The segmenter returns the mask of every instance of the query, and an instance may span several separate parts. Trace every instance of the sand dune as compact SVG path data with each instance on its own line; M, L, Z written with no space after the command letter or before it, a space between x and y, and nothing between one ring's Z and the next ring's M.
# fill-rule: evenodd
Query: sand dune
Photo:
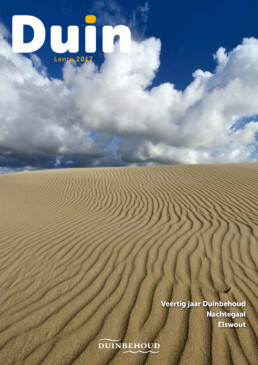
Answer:
M214 165L77 169L0 175L0 364L89 365L160 365L257 364L256 341L257 318L258 204L258 164L226 164ZM218 328L219 318L207 318L205 307L186 309L178 307L162 307L161 301L246 301L246 328ZM98 349L99 340L105 338L128 343L157 343L161 345L158 353L128 353L115 349ZM224 318L226 323L241 323L243 318ZM243 312L243 308L227 308L232 312Z

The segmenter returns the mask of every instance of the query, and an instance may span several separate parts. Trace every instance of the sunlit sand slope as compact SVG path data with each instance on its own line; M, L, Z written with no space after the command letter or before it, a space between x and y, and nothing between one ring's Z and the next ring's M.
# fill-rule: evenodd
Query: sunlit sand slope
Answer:
M0 364L87 365L160 365L257 364L256 341L257 317L258 205L258 164L226 164L214 165L80 169L23 173L0 176ZM224 308L232 312L246 312L247 318L207 318L205 307L185 309L178 307L162 307L161 301L246 301L246 308ZM159 353L128 353L115 349L98 349L99 340L105 337L127 343L160 343ZM246 328L218 328L218 322L222 320L227 323L246 323ZM217 313L222 308L209 308Z

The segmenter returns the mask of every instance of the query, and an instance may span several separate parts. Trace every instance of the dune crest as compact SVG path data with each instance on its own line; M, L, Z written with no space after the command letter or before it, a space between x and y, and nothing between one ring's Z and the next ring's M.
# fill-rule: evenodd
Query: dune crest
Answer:
M258 229L258 164L223 164L219 165L165 166L60 170L0 175L0 364L89 365L160 365L205 365L256 364L257 295ZM230 301L246 302L246 308L226 308L230 312L246 312L246 328L218 328L219 318L208 318L204 306L186 308L162 306L161 301L171 302ZM97 349L100 341L132 343L160 343L160 349L149 352L142 350ZM222 318L226 323L242 323L244 318ZM222 308L209 308L215 312Z

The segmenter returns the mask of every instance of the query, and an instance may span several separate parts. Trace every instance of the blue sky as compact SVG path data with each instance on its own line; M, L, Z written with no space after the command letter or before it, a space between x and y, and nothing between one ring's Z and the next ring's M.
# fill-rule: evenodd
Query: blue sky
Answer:
M258 1L242 0L161 0L150 0L148 18L145 36L149 37L154 36L162 40L161 65L154 84L173 82L178 89L184 89L191 81L193 71L199 68L205 70L214 71L214 62L212 56L220 46L231 49L238 45L244 37L258 37L257 15L258 11ZM84 16L92 13L94 1L73 0L37 0L33 1L27 0L19 1L15 0L11 1L2 0L0 4L0 19L11 31L11 20L13 15L22 15L27 14L37 16L44 22L47 32L47 39L44 46L36 53L43 61L47 67L50 75L54 77L61 77L62 66L53 62L54 55L49 46L49 30L52 25L61 25L64 29L70 25L79 25L83 31L85 25ZM128 21L139 5L144 5L146 1L131 0L117 1L121 9L122 14L126 16ZM98 64L102 61L101 47L99 47L99 57L94 57ZM80 48L83 49L83 43Z
M0 22L11 32L12 15L34 15L42 20L46 28L47 36L44 46L35 53L46 71L44 79L50 89L47 95L42 88L36 92L42 95L42 105L48 104L48 117L44 110L40 116L31 117L41 99L33 101L35 93L28 97L32 89L38 86L42 76L31 55L24 55L33 61L33 66L28 66L28 76L18 94L15 80L8 101L2 100L2 110L6 111L0 119L3 129L2 143L0 130L0 166L3 171L10 169L86 166L106 166L136 164L171 163L231 162L257 160L257 113L252 98L256 96L257 74L255 63L257 55L257 44L252 40L242 45L243 39L258 39L257 15L258 11L258 2L247 0L194 0L126 1L36 0L10 1L2 0L0 4ZM111 100L110 95L114 90L99 89L99 80L102 74L104 86L106 77L100 69L104 61L100 37L98 39L98 51L93 57L94 63L98 68L90 78L91 88L85 83L83 87L78 80L69 87L63 75L76 75L69 67L53 62L54 55L49 44L49 30L52 25L61 25L64 30L70 25L80 25L81 33L79 55L85 55L83 44L84 16L95 13L100 36L101 27L109 21L130 26L135 44L135 55L148 51L149 61L145 55L142 66L136 56L130 58L130 73L148 78L147 85L142 85L140 81L133 86L136 94L141 90L143 103L149 106L157 103L157 108L151 113L136 111L137 103L130 105L130 110L125 108L123 99L119 108L117 97ZM66 101L55 99L56 89L62 88L52 79L60 79L63 87L73 91L69 110ZM112 118L107 119L91 106L103 91L102 97L98 101L100 109L112 105ZM115 54L105 68L115 75L119 73L118 61L120 56ZM250 92L252 96L242 104L238 101L233 105L230 97L223 96L230 88L240 101ZM14 89L20 106L16 116L10 114ZM52 143L41 145L39 125L44 125L45 139ZM8 58L9 64L15 63L17 68L26 61L20 54L15 62ZM0 80L0 91L6 89L7 70ZM93 102L87 107L87 93L94 94ZM79 66L78 74L82 80L87 71ZM11 38L4 37L2 48L11 44ZM154 130L162 118L163 133ZM56 108L64 113L62 119L57 121ZM32 32L26 30L26 41L32 37ZM167 113L157 113L158 105L162 107ZM235 124L240 132L231 134ZM211 133L218 134L218 138L211 140ZM125 92L131 89L131 83L124 87ZM28 134L33 130L33 134L28 143ZM74 95L79 86L81 90L79 95ZM25 116L20 121L21 110ZM193 72L200 70L193 79ZM140 120L136 126L134 117ZM70 134L71 143L65 136ZM206 126L207 114L210 121ZM153 101L146 100L153 95ZM170 105L166 98L173 100ZM7 134L8 125L12 126ZM245 59L244 68L241 59ZM91 115L90 121L85 115ZM197 124L192 120L201 120Z

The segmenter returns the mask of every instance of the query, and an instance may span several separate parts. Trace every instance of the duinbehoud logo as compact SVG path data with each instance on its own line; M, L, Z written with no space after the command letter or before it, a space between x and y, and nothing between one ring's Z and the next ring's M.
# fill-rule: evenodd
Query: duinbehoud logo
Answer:
M152 353L156 354L159 353L160 344L158 343L129 343L121 342L121 339L115 340L107 338L104 338L99 340L98 348L101 349L119 349L123 350L123 353L134 353L132 354L141 353Z

